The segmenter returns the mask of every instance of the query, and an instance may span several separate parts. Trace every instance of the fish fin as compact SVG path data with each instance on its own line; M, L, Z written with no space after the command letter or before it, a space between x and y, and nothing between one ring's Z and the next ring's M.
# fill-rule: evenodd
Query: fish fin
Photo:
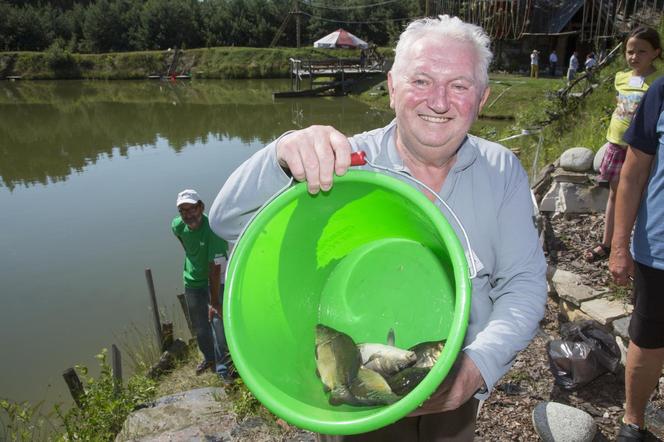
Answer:
M340 405L344 404L353 405L358 405L358 402L348 389L345 387L336 387L330 392L329 403L332 405Z

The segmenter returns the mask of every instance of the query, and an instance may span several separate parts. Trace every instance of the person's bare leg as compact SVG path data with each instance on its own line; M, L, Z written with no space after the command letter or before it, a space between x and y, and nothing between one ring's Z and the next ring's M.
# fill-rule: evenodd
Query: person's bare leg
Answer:
M609 193L606 206L604 232L602 242L603 246L610 247L614 228L615 202L617 193L617 189L619 181L618 179L610 181Z
M593 246L583 252L583 257L586 261L591 262L603 259L608 258L614 227L615 205L618 183L618 179L610 181L609 188L609 192L604 217L604 229L601 243Z
M642 348L630 341L627 356L625 375L626 402L624 419L625 423L637 424L642 429L645 425L645 409L651 394L656 386L662 370L662 365L664 361L664 348L652 349Z

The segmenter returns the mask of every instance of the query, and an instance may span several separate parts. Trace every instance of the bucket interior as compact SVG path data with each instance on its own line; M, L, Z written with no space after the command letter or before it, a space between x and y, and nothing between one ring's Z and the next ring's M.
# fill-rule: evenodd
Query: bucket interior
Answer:
M296 185L272 201L252 221L238 243L229 264L224 301L224 321L228 343L235 364L246 385L268 409L291 424L314 431L329 434L354 434L379 428L399 419L422 403L446 375L455 359L465 336L469 308L470 286L465 258L457 237L438 209L417 190L393 178L371 172L350 171L343 177L336 177L332 190L313 196L308 194L303 184ZM406 348L424 341L447 340L444 350L432 371L415 390L393 405L376 407L332 406L316 373L315 348L315 327L319 322L350 335L356 343L369 342L385 343L388 331L393 328L397 347Z

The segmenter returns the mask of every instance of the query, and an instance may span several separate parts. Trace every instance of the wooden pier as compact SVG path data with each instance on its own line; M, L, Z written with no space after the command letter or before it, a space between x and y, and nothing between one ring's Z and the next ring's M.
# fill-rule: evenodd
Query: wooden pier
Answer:
M363 64L359 58L342 59L338 58L319 60L304 60L289 58L290 67L291 91L273 93L273 98L308 97L330 94L342 95L346 93L350 85L359 78L372 75L385 73L383 64L367 59ZM329 81L315 83L317 78L325 78ZM308 79L308 88L303 88L303 83Z

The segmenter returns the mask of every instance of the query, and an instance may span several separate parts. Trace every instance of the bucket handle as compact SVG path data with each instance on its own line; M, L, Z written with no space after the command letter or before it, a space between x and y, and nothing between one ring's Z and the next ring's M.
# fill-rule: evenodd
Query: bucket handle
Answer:
M473 251L469 237L465 229L456 214L448 204L432 189L427 185L421 181L404 172L375 164L367 159L365 151L357 151L352 153L351 154L351 166L360 166L367 165L373 168L385 171L404 177L429 191L447 210L452 216L456 223L459 227L464 237L468 250L468 255L467 259L470 261L471 271L469 278L474 279L477 275L478 272Z

